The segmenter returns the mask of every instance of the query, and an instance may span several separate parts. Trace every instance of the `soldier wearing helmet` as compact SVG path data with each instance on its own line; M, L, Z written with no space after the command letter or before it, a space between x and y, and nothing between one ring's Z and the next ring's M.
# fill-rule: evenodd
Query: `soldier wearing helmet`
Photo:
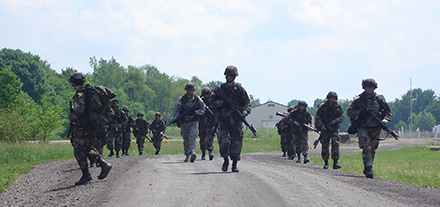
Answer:
M200 150L201 148L202 154L201 160L205 160L205 156L206 150L208 150L209 156L209 160L213 160L214 156L212 153L214 147L213 146L214 137L216 132L217 126L217 121L215 116L210 106L209 99L211 95L212 91L210 87L206 87L202 89L202 94L201 98L205 104L206 106L206 112L200 117L199 124Z
M307 110L307 103L304 101L299 101L298 104L293 111L289 113L289 114L286 118L286 122L291 126L290 130L293 135L293 140L290 147L289 152L289 159L292 160L298 155L297 163L301 163L301 153L304 157L304 164L308 163L309 159L307 158L308 152L308 129L303 125L309 125L312 119L310 114Z
M206 112L205 105L202 99L194 93L195 89L195 84L190 82L185 85L186 94L183 95L178 102L175 109L174 116L175 118L180 116L182 113L183 117L178 121L178 126L182 127L181 128L181 134L183 138L184 152L185 156L185 162L193 162L197 159L196 150L196 139L199 134L199 121L200 117Z
M282 151L283 152L282 157L286 157L286 156L290 157L291 155L289 151L291 145L292 139L293 141L293 136L290 130L290 125L286 122L286 118L289 113L295 109L293 107L289 107L287 110L287 113L283 113L282 115L284 116L276 125L278 134L280 135L280 143Z
M125 125L123 129L122 144L122 155L126 155L127 156L129 155L128 151L130 147L131 141L131 129L135 127L135 119L129 113L129 108L126 106L125 105L122 109L123 112L125 113L128 120L126 125Z
M126 126L129 120L127 114L123 112L119 106L119 102L118 99L114 98L110 103L110 105L113 111L110 113L109 118L109 124L107 142L107 147L110 152L108 156L109 157L111 157L115 155L114 149L116 152L116 157L119 158L119 152L121 151L123 143L123 134Z
M76 72L70 76L70 83L76 91L76 92L73 98L74 102L74 105L69 116L69 120L72 124L74 126L71 132L72 133L71 142L74 149L74 155L80 167L83 176L74 185L82 185L92 180L88 167L87 159L94 163L98 163L101 168L101 172L97 179L104 179L111 170L112 166L104 160L94 146L96 132L90 128L88 112L90 109L85 100L92 98L92 94L86 94L84 85L85 81L85 77L82 73Z
M333 169L340 169L341 167L338 162L339 158L339 124L343 121L344 117L342 108L337 101L338 96L336 92L330 91L327 96L324 102L319 105L315 116L316 120L316 126L319 131L321 131L319 140L322 145L322 150L321 155L325 163L323 167L324 169L328 169L329 166L328 161L330 156L329 147L331 142L331 157L333 160Z
M377 84L375 80L371 78L362 80L362 87L365 91L357 96L348 108L347 113L350 119L351 125L348 131L349 133L353 134L357 132L359 146L362 150L362 155L364 167L364 171L363 172L367 178L373 178L373 164L376 150L379 146L380 134L381 131L380 122L371 115L372 112L383 122L381 123L388 125L392 114L390 108L385 99L384 96L376 94L375 91ZM364 110L361 104L365 105L368 110Z
M149 124L144 118L143 120L144 114L140 112L137 115L138 118L135 121L133 133L136 138L136 141L138 149L139 155L142 155L144 147L145 140L148 133Z
M155 120L150 124L149 128L152 132L153 136L152 138L153 146L154 146L156 150L155 154L157 155L159 154L161 149L161 145L166 128L166 123L164 119L162 117L160 112L156 112L155 116Z
M229 166L229 157L232 161L232 172L239 172L237 164L240 159L240 156L243 143L243 136L242 121L237 113L227 114L230 108L227 102L223 101L216 93L220 90L222 90L229 100L234 102L241 113L246 117L251 111L251 106L249 97L246 91L241 84L235 82L235 80L238 75L238 71L237 67L231 65L226 67L224 72L226 83L221 84L213 91L209 101L213 111L216 116L219 123L217 136L221 155L224 159L222 167L222 171L227 171Z

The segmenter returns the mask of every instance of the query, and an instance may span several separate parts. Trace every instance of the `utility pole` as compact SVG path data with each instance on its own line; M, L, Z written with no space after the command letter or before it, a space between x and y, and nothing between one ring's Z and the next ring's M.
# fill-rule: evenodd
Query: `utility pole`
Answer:
M409 134L411 139L412 132L413 118L412 116L413 112L412 104L413 100L412 90L412 86L411 71L410 72L410 121Z

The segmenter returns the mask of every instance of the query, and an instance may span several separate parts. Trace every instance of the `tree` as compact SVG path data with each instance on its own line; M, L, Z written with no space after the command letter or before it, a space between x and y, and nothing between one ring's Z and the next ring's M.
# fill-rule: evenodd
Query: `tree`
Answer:
M251 107L255 107L256 106L261 105L260 101L257 97L256 99L251 93L249 96L250 97Z
M414 130L420 127L420 130L425 131L427 131L432 130L432 129L435 125L435 119L433 115L425 110L416 115L414 115L414 121L413 130Z
M292 99L292 100L288 102L287 106L290 107L294 107L298 105L298 102L301 100L296 99Z
M19 80L17 76L8 68L0 70L0 109L5 109L9 107L18 103L21 93L21 89L22 85Z
M215 89L217 86L222 84L224 82L220 81L209 81L206 85L206 86L212 88L210 89Z

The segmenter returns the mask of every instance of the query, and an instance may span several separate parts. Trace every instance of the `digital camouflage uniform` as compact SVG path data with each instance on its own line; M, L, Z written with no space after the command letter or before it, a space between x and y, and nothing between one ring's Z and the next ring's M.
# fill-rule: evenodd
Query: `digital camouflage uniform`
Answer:
M131 128L134 128L135 123L135 119L130 114L126 113L127 119L127 123L124 128L123 135L122 151L123 155L129 155L128 152L129 147L130 149L131 139Z
M124 126L128 123L128 119L125 113L117 106L116 107L112 106L115 112L109 116L109 122L110 122L108 130L107 147L111 152L110 151L109 157L113 156L114 152L112 151L115 150L116 152L116 156L119 157L119 151L121 150L122 146L122 136L124 128Z
M149 124L146 120L139 118L135 120L135 130L133 130L133 133L136 138L137 148L138 146L139 155L143 155L142 154L144 147L145 140L148 133Z
M188 161L188 156L195 154L196 150L196 139L199 133L198 129L199 127L199 122L200 116L205 113L205 105L199 96L194 94L190 97L185 93L180 99L176 106L175 115L176 118L179 114L183 113L195 105L199 105L198 109L184 116L180 123L181 131L181 135L183 138L184 153L187 157L184 161Z
M161 144L163 139L163 135L165 132L166 128L166 124L165 120L160 117L158 118L157 118L150 124L149 128L152 132L153 137L152 138L153 146L154 146L156 150L156 154L160 154L159 153L161 149Z
M293 121L296 121L301 124L301 123L309 125L311 123L312 117L311 119L311 114L308 112L306 108L302 111L299 107L295 109L287 116L286 122L287 121L291 127L290 128L293 135L293 140L291 143L290 150L292 155L290 159L294 159L293 158L292 156L295 156L295 152L298 157L298 161L296 162L300 162L300 155L301 153L304 157L304 163L307 163L308 161L307 157L308 153L308 130L306 127L302 126L296 126Z
M344 113L340 104L336 101L330 106L330 102L327 98L324 102L319 105L315 118L316 118L316 126L319 131L321 131L319 139L322 146L321 156L325 162L324 168L327 169L328 167L328 160L330 156L329 148L331 142L331 157L334 161L334 170L341 167L337 165L337 161L339 158L339 124L343 121L344 117ZM331 124L329 123L336 119L337 120L335 124ZM325 126L325 130L321 129Z
M392 114L388 104L383 96L374 93L370 98L365 91L354 100L347 110L347 114L349 117L353 127L357 128L358 143L360 148L362 149L362 155L364 167L364 175L368 170L372 170L375 152L379 145L379 141L380 135L381 130L380 123L376 120L364 110L361 110L360 106L356 102L361 101L368 109L372 111L377 115L379 119L389 122Z
M214 137L216 133L217 125L217 121L215 116L209 106L209 100L204 97L202 97L202 99L205 104L209 109L210 110L206 110L205 114L201 116L200 120L199 121L199 130L200 144L200 148L202 152L202 159L204 159L206 149L207 150L208 150L210 157L211 161L213 157L212 152L214 147L213 146Z

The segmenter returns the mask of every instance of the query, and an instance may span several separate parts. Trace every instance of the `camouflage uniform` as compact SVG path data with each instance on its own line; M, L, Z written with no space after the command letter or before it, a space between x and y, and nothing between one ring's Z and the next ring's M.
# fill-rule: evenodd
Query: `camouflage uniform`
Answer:
M148 133L149 124L146 120L139 118L135 120L135 130L133 130L133 133L136 138L136 142L138 147L139 155L143 155L142 154L144 147L145 139Z
M330 155L329 150L329 146L331 141L331 157L334 161L333 169L337 169L341 167L337 163L339 156L339 124L343 121L344 117L343 112L341 105L336 101L330 105L330 102L327 98L323 103L319 105L316 115L316 125L317 129L321 131L319 140L322 145L322 150L321 155L325 163L324 168L327 169L328 167L328 160ZM335 124L330 124L333 120L337 120ZM322 128L325 127L325 130Z
M156 115L156 119L150 124L149 128L152 132L153 136L152 138L153 146L155 147L156 151L155 155L156 154L160 154L159 153L161 149L161 144L163 139L163 135L165 132L166 128L166 124L165 120L161 118L157 113Z
M295 155L295 151L298 157L298 161L296 162L300 162L300 155L301 153L304 157L304 163L307 163L308 161L307 157L308 153L308 129L303 126L296 126L293 121L297 121L299 123L310 124L311 122L311 114L307 111L306 107L303 111L299 107L294 110L288 115L286 120L288 124L292 127L290 129L293 136L293 140L291 143L290 150L292 155L289 159L293 159Z
M379 119L386 123L390 121L392 113L384 97L384 96L373 93L370 97L365 91L355 99L349 107L347 113L349 117L352 124L351 128L352 127L357 128L358 143L360 148L362 149L362 155L364 167L364 173L369 177L373 178L372 170L375 152L379 145L379 139L381 130L380 123L376 120L364 110L361 110L360 106L356 103L359 101L363 103L366 107L377 115Z
M176 107L175 113L175 117L179 116L179 114L183 113L192 107L198 105L197 109L191 113L187 114L183 118L180 122L181 131L181 135L183 138L184 153L186 157L185 161L189 161L188 159L190 155L195 157L196 147L196 139L199 133L198 130L200 116L205 113L205 105L203 101L202 101L200 97L194 94L190 97L185 93L180 99ZM188 88L188 83L187 86Z
M276 125L278 134L280 135L280 143L284 158L286 155L289 157L293 156L292 155L292 151L288 149L290 149L291 143L293 140L293 136L290 130L290 126L286 121L286 117L283 117ZM284 116L287 116L287 114L284 114Z
M200 144L200 148L202 152L202 159L204 159L206 149L207 150L208 150L210 158L211 161L213 157L212 152L214 147L213 146L214 137L216 132L217 126L217 121L211 109L209 108L210 109L206 111L204 115L202 115L199 121L199 130ZM202 97L202 99L206 106L209 107L209 98Z
M128 120L126 125L124 126L123 133L122 153L124 155L129 155L128 152L129 147L130 149L131 139L131 128L134 128L135 122L134 118L129 113L128 115L128 110L126 114Z
M115 150L116 152L116 157L119 157L119 151L121 150L122 146L122 136L124 128L124 126L128 123L128 119L125 113L116 106L117 107L112 106L112 107L115 111L114 113L109 116L109 120L110 124L109 125L107 143L107 149L111 151L109 155L109 157L113 156L114 152L112 151Z

